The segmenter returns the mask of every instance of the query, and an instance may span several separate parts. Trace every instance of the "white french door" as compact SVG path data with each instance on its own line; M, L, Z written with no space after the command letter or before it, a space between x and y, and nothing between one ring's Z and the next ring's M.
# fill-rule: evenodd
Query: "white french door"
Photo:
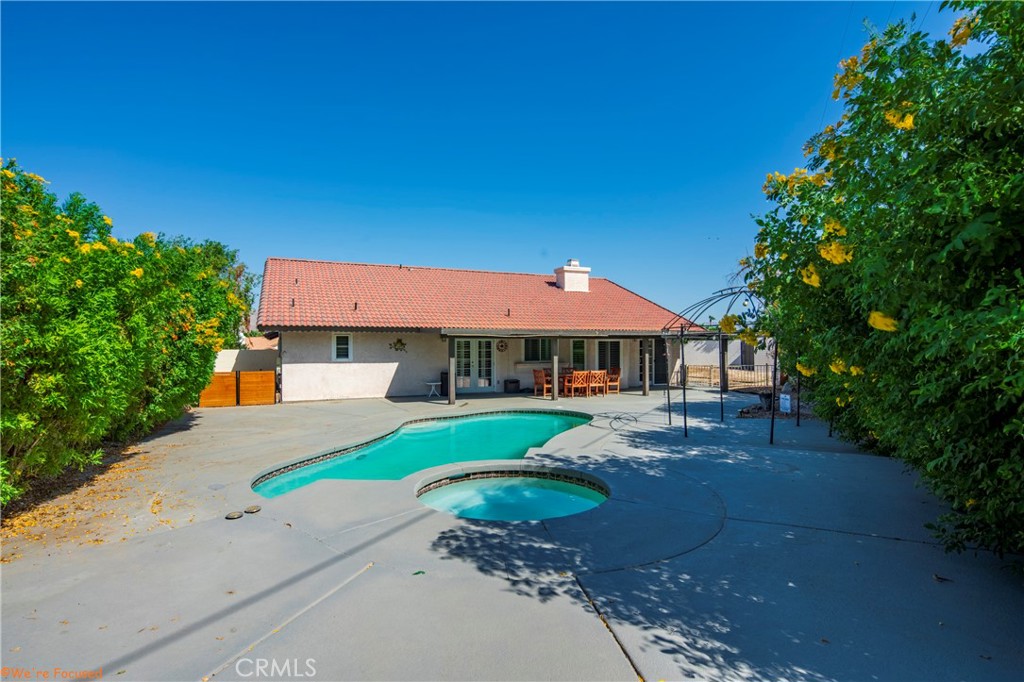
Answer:
M456 363L456 388L463 391L470 392L494 391L493 341L488 339L456 339L455 355Z

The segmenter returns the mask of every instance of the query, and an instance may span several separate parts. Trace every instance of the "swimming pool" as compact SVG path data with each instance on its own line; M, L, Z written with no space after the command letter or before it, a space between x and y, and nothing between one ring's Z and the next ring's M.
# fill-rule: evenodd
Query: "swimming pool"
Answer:
M508 411L415 421L405 424L392 433L371 442L316 456L261 475L253 482L253 490L262 496L273 498L322 479L375 480L397 480L421 470L446 464L484 459L522 459L529 448L542 445L559 433L589 422L592 417L582 413L562 411Z

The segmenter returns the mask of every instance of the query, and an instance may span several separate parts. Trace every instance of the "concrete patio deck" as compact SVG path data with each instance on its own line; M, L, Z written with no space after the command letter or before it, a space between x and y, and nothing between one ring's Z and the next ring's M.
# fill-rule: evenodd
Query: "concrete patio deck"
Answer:
M1024 669L1024 580L988 554L946 555L923 528L942 508L897 461L864 454L828 436L825 424L778 421L775 446L767 445L767 421L734 418L751 396L727 396L725 424L718 422L718 393L690 390L690 438L683 438L679 411L669 427L663 392L553 401L523 396L460 399L454 407L437 400L370 400L199 410L141 444L151 458L150 483L161 491L160 525L143 529L155 512L151 505L125 510L140 531L122 542L120 527L95 546L29 546L2 571L2 650L5 680L13 670L103 670L104 680L278 679L351 680L781 680L1020 680ZM254 476L271 465L382 434L413 418L511 408L560 408L591 412L596 418L531 452L527 460L586 470L602 478L612 489L612 499L588 513L544 522L504 523L461 520L419 505L413 493L422 471L399 481L322 481L274 499L263 499L249 488ZM225 512L260 504L263 511L227 522Z

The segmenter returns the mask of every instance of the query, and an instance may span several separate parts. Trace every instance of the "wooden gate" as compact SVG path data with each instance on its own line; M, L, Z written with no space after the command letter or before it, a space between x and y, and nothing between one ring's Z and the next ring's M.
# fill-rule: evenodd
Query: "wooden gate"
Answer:
M276 400L276 371L263 371L215 372L209 386L200 393L199 407L212 407L260 405L274 404Z

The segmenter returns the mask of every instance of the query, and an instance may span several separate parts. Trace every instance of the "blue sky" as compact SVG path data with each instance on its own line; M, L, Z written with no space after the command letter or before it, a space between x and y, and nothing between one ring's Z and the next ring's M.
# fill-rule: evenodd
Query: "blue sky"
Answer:
M4 1L2 17L2 154L48 179L59 197L79 190L111 216L121 238L149 230L227 243L257 273L269 256L547 273L570 258L675 311L729 284L738 260L752 249L756 227L749 215L768 209L760 189L766 173L802 165L802 142L842 113L830 96L836 64L866 42L865 18L878 27L916 13L916 26L942 37L955 17L936 2L732 3L27 3Z

